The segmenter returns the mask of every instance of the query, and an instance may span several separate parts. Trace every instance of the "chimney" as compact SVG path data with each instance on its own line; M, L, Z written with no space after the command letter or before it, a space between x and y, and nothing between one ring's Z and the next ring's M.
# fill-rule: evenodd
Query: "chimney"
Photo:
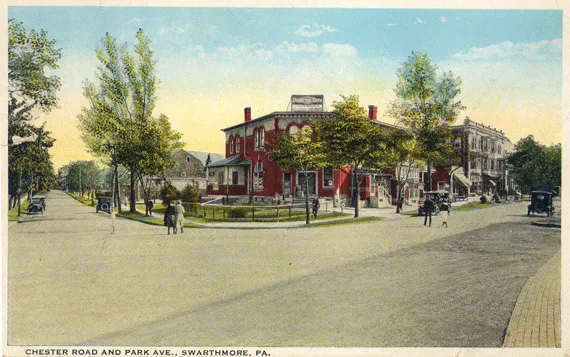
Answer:
M244 114L245 120L243 121L247 122L251 121L251 107L248 107L244 108Z
M376 121L377 119L377 107L373 105L369 105L369 119L372 120Z

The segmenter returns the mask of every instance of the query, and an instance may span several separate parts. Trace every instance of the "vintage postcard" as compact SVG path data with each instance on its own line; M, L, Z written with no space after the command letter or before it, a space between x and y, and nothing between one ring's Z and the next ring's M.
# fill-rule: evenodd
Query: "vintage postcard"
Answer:
M291 2L119 1L56 2L10 1L3 7L3 59L2 164L3 356L495 356L566 356L568 321L562 221L564 211L563 118L567 118L567 62L564 57L567 5L548 1L509 1L499 4L459 1Z

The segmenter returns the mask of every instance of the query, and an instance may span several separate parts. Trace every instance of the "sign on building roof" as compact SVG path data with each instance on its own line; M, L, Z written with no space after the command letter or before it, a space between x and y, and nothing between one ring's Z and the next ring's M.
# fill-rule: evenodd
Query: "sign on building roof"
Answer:
M292 95L291 100L291 111L324 111L324 95Z

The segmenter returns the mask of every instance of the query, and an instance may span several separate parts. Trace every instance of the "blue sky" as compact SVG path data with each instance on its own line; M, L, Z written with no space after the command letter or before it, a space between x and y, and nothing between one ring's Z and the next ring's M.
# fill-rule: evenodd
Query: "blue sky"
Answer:
M8 7L8 17L24 23L27 28L44 29L62 50L61 69L56 73L61 76L60 108L43 117L58 140L52 152L57 167L71 160L89 158L80 142L75 118L84 102L81 93L82 79L93 79L97 64L94 52L106 32L133 46L136 29L143 28L151 38L158 62L157 71L161 81L156 114L164 113L170 117L175 128L183 134L187 149L223 153L224 139L220 129L241 122L244 107L251 106L254 118L278 110L285 110L291 94L324 94L329 105L341 95L359 94L362 106L377 104L381 121L393 122L383 114L393 96L397 70L413 51L425 52L444 71L451 71L463 80L461 100L467 108L458 121L467 116L474 120L504 130L513 143L531 133L543 144L561 142L562 118L562 10L497 10L289 8L87 7L26 7ZM529 128L538 118L543 125Z

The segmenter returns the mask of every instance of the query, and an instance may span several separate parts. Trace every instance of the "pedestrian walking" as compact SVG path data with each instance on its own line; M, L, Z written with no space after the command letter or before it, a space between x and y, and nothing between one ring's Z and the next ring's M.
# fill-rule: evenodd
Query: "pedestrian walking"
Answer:
M170 231L171 227L173 229L173 233L176 234L177 233L176 226L176 212L175 207L170 204L170 201L165 211L164 220L164 225L167 226L167 234L170 235Z
M435 205L433 201L429 195L427 195L424 204L424 212L425 216L424 221L424 225L425 227L428 223L428 217L429 219L429 227L431 227L432 221L432 213L434 209Z
M180 232L183 233L184 223L184 215L185 211L182 205L182 201L177 201L175 207L176 216L175 231L176 231L178 227L180 228Z
M452 208L450 202L447 202L445 206L444 206L447 212L446 214L444 213L442 214L443 218L442 227L448 228L448 221L449 221Z
M149 215L152 216L153 203L152 200L148 200L146 203L146 205Z
M317 218L319 207L320 209L320 203L318 197L319 196L315 196L312 202L312 212L314 216L314 218Z

